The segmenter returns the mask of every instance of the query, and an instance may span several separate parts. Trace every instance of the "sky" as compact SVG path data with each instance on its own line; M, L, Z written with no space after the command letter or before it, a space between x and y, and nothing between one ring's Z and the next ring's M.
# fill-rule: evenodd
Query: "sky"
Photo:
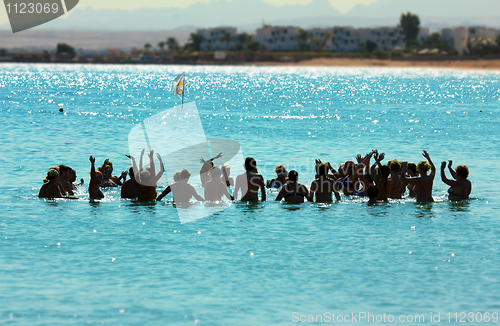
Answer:
M331 26L335 25L361 27L394 26L398 24L401 13L410 11L420 17L422 26L437 30L444 27L455 26L471 26L476 25L500 28L500 0L80 0L79 4L70 13L48 23L34 28L33 30L72 30L76 31L95 30L172 30L193 30L221 26L232 26L244 31L250 32L261 26L264 22L273 25L292 25L306 28ZM4 8L0 8L0 30L10 30L8 18Z
M124 10L134 10L144 8L186 8L194 3L202 2L207 3L221 1L232 1L230 0L185 0L181 1L177 0L149 0L145 1L131 0L80 0L79 6L81 9L90 7L97 10L102 9L113 9L120 8ZM369 4L378 1L376 0L329 0L330 5L342 13L346 13L356 5L359 4ZM306 5L312 2L312 0L263 0L263 2L276 6L282 6L288 4L299 5Z
M95 10L110 9L117 9L133 11L139 9L164 8L179 8L184 9L195 3L205 3L230 1L232 0L147 0L143 1L139 0L81 0L77 6L78 9L91 8ZM328 0L328 1L332 7L342 13L346 13L358 4L369 4L379 1L377 0ZM306 5L312 2L312 0L262 0L266 3L277 7L289 4L294 5ZM0 25L9 23L6 11L2 8L0 11Z

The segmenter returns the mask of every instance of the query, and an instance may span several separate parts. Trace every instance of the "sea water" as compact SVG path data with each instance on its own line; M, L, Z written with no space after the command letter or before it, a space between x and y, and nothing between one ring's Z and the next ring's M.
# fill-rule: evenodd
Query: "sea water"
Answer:
M0 65L1 172L0 183L0 323L20 325L173 325L198 323L208 325L289 325L308 321L346 323L348 314L351 324L383 324L383 314L407 322L420 320L420 324L451 323L472 318L473 324L497 324L500 311L500 236L498 164L500 149L500 72L403 69L167 66L59 65ZM368 206L365 198L342 196L342 202L327 204L306 203L296 206L275 202L276 190L270 190L266 203L225 203L227 209L190 223L181 224L171 198L159 203L119 199L119 189L104 190L105 200L88 201L89 155L97 156L97 166L108 157L113 163L116 175L130 166L128 136L132 128L159 112L181 105L182 98L173 95L172 80L184 70L188 79L184 103L195 103L207 139L229 139L239 142L244 156L253 156L266 180L274 177L273 166L282 163L299 172L299 181L309 186L314 174L314 158L336 165L375 148L386 153L386 158L417 162L423 159L421 150L427 150L438 170L434 184L434 204L416 204L414 199L390 200L388 204ZM77 190L78 200L47 200L36 198L48 168L60 164L70 165L86 183ZM455 204L447 200L447 186L440 181L439 166L444 159L468 166L473 189L470 200ZM160 179L158 190L162 191L172 176Z

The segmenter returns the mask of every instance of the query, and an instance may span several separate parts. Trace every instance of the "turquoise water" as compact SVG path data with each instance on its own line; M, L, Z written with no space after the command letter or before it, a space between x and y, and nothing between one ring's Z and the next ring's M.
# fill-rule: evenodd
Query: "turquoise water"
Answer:
M376 69L169 66L9 65L0 65L0 141L2 145L0 191L0 322L15 325L160 325L171 324L240 325L295 324L296 316L334 314L425 315L422 324L431 324L430 315L440 313L441 323L454 324L456 313L500 313L500 276L498 195L500 72ZM469 166L473 185L472 200L459 204L446 201L446 186L436 176L433 204L420 205L408 198L369 208L363 199L342 197L342 202L329 205L306 203L296 206L273 202L277 192L268 192L268 202L253 204L236 203L215 215L182 225L170 199L160 203L142 203L119 199L119 190L105 190L106 200L89 203L86 186L78 190L79 201L47 201L36 198L48 167L59 164L71 165L88 184L89 156L94 154L99 162L110 157L116 172L129 168L127 136L132 127L151 115L180 104L180 98L172 96L171 80L184 70L189 81L185 102L196 102L207 138L230 138L239 142L245 156L254 156L266 179L273 177L272 168L280 162L299 171L299 181L310 184L315 157L336 165L378 147L388 158L418 162L425 148L438 168L442 159ZM65 114L57 113L59 107L65 107ZM372 324L365 319L356 324Z

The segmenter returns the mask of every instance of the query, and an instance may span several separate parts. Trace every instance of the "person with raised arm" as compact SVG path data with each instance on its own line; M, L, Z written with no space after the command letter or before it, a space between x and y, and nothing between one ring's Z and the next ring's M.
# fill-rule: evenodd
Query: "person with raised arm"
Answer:
M434 178L436 173L436 169L428 153L424 150L422 154L426 160L420 161L417 165L417 170L420 176L418 177L406 177L407 161L403 162L403 167L402 180L408 183L413 184L417 202L421 203L430 202L434 202L432 195L432 190ZM428 176L427 173L430 169L431 171Z
M161 160L161 156L157 153L157 156L161 164L161 171L157 176L156 173L154 159L154 150L151 150L148 155L150 162L149 168L142 171L142 161L145 150L143 149L141 153L140 164L138 171L133 159L133 163L134 170L139 172L135 175L136 182L135 184L138 197L137 198L141 200L155 200L157 195L156 190L156 185L159 178L163 173L163 165Z
M250 157L246 157L244 167L246 172L241 174L237 176L235 186L234 195L234 199L237 200L238 193L241 188L242 196L241 201L257 201L259 200L258 196L259 188L261 192L261 200L266 202L266 198L265 183L264 178L257 171L257 164L254 158Z
M207 161L206 162L202 156L199 162L203 164L200 170L200 179L203 187L205 187L205 185L210 179L209 173L210 169L212 169L214 165L213 161L221 157L222 157L222 152L213 158L212 158Z
M328 169L326 164L321 163L317 168L317 176L315 180L311 184L310 189L310 193L309 197L311 201L315 198L315 202L330 202L334 200L332 194L334 194L337 201L341 201L340 195L336 188L336 181L332 179L327 177Z
M102 173L98 171L95 170L95 157L91 156L90 156L89 160L91 163L91 168L90 173L91 179L89 183L89 195L90 199L103 199L105 195L101 192L100 187L102 179Z
M305 198L308 201L313 201L306 186L302 184L298 183L298 172L292 169L288 174L288 182L282 186L278 195L275 200L280 202L283 198L287 203L303 203Z
M126 180L123 184L121 190L121 198L128 199L133 199L138 197L137 191L136 188L136 183L134 171L134 167L130 167L128 175L129 175L129 180ZM132 158L131 156L127 155L128 158Z
M373 180L379 191L377 198L377 200L387 201L389 195L388 178L390 174L390 168L386 165L382 166L381 161L385 158L385 154L376 152L374 156L376 162L371 166L370 171L370 175ZM381 175L377 175L375 167L378 167L379 173Z
M452 161L450 160L448 164L448 169L454 180L450 180L446 178L445 171L446 163L444 160L441 165L441 177L442 181L450 187L448 190L449 196L448 195L449 200L454 201L459 201L468 199L472 189L472 186L470 180L468 180L469 171L467 166L463 165L458 166L455 171L452 167Z

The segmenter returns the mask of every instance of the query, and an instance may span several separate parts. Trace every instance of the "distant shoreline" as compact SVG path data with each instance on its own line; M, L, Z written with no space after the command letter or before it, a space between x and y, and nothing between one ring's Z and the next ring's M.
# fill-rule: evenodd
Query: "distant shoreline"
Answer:
M422 68L445 69L468 70L500 70L500 59L452 60L429 60L425 61L421 60L387 60L371 59L349 58L317 58L293 63L264 62L254 63L246 63L246 65L271 66L307 67L356 67L379 68Z
M446 60L385 60L366 58L368 59L356 58L315 58L308 60L304 60L296 62L277 62L273 61L251 62L174 62L109 62L74 62L70 61L42 62L14 61L0 61L0 64L73 64L93 65L95 64L116 65L135 65L139 64L146 65L191 65L195 66L199 65L220 66L266 66L289 67L351 67L374 68L421 68L444 69L467 70L481 70L500 71L500 59L482 59Z

